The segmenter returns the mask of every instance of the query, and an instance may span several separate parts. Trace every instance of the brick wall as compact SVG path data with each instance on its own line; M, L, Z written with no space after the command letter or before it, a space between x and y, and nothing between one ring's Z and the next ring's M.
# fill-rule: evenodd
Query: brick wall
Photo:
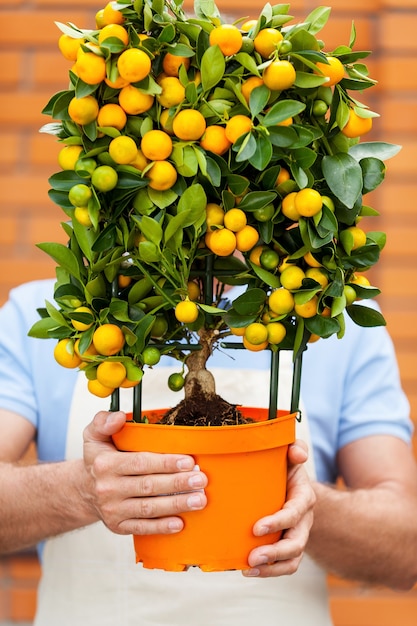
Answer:
M96 0L2 0L0 7L2 34L0 43L0 305L11 287L27 280L53 275L53 263L35 247L35 242L64 240L60 226L61 212L47 198L48 176L55 171L58 146L51 137L40 134L37 129L50 120L39 113L52 93L66 87L67 64L57 50L58 31L53 21L71 21L82 27L92 27L96 11L102 6ZM388 231L388 242L381 265L374 271L374 281L383 291L380 301L397 350L403 384L411 402L413 418L417 422L417 327L416 320L417 298L417 249L414 242L417 235L417 213L414 208L417 189L415 147L417 143L417 74L414 67L417 50L417 0L334 0L322 3L332 7L331 21L322 33L328 51L341 42L348 42L352 18L358 31L357 48L374 50L369 65L373 75L380 83L365 100L382 116L374 125L373 139L382 139L403 145L400 155L388 163L387 181L369 203L381 210L381 217L371 223L370 228ZM354 584L330 578L331 604L336 626L417 626L417 590L404 594L391 593L384 590L364 589ZM26 554L0 560L0 620L30 621L35 605L35 586L40 571L35 556ZM260 0L217 0L221 11L232 13L239 7L239 15L253 16L264 3ZM320 3L309 0L293 0L290 12L299 18L304 16ZM192 0L187 0L187 7L192 7Z

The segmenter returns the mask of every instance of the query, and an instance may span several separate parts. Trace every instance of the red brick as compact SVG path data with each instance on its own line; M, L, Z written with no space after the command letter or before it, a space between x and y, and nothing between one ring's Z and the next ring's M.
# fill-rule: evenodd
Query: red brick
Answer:
M401 91L406 92L410 92L417 89L417 76L415 70L415 59L411 56L401 56L397 53L396 55L386 56L380 61L379 70L381 78L381 83L383 80L383 89L387 91L391 90L397 93Z
M39 52L34 56L33 77L34 84L42 89L46 87L51 90L51 95L56 90L61 90L66 88L69 83L69 71L71 67L71 63L64 58L61 54L54 51L49 52Z
M19 160L20 137L17 133L9 132L2 132L1 143L2 148L0 151L0 165L3 167L10 168L18 164Z
M12 559L10 563L10 574L14 580L22 581L37 582L40 576L40 566L37 558L33 556L19 556Z
M27 207L33 210L36 206L49 204L50 201L47 195L48 187L47 179L39 176L28 176L20 173L11 180L10 177L0 176L0 185L3 207L8 206L11 212L15 206Z
M379 104L379 113L381 116L381 123L385 131L400 133L413 133L417 134L417 121L415 95L413 93L406 95L401 92L397 94L393 93L384 94Z
M55 137L45 133L35 132L29 135L27 139L27 143L28 159L33 165L50 166L50 172L58 171L59 167L57 161L58 153L63 146L59 143Z
M417 613L417 598L409 595L395 595L387 594L387 597L367 597L366 595L354 598L341 596L342 597L332 598L330 603L332 615L338 626L352 626L357 624L359 626L396 626L400 624L403 626L415 626L416 622L415 617Z
M4 50L1 51L0 78L0 82L4 88L5 87L9 88L17 86L21 77L21 69L23 61L23 54L16 52Z
M73 10L69 6L65 11L60 4L56 3L56 10L39 12L32 11L28 20L28 12L1 11L2 33L2 45L7 47L12 46L20 46L27 48L35 45L44 47L48 45L52 45L56 46L61 32L57 27L55 23L57 21L64 22L71 21L81 28L91 28L91 24L87 24L86 14L82 12Z
M31 245L35 246L37 243L49 241L54 241L62 243L67 243L68 238L60 225L61 221L67 221L68 219L66 215L62 212L60 216L56 216L54 219L38 218L30 220L30 227L28 230L28 235L27 242Z
M40 128L42 125L51 121L49 116L42 115L41 112L53 94L49 92L34 92L20 93L8 91L0 94L0 107L1 113L0 124L10 128L10 125L29 126L33 126Z
M18 622L19 621L32 620L34 617L36 609L36 587L30 588L18 588L16 587L11 590L10 598L11 596L11 610L10 615L11 619Z
M12 245L16 243L18 235L18 225L16 220L14 216L6 216L2 214L0 217L0 246L8 245Z
M417 10L413 12L403 12L399 13L391 12L385 14L380 21L380 45L382 49L394 51L396 55L401 52L417 52L417 39L415 35L417 31ZM414 8L417 9L415 1Z

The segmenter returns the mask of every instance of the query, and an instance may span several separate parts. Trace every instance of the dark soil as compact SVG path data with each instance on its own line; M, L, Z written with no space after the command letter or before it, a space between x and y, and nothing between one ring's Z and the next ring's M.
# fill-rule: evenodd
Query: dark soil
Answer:
M192 398L182 400L178 405L167 412L160 423L165 424L192 426L223 426L249 423L253 421L249 418L245 418L240 412L237 405L231 404L226 401L217 395L208 398L202 394L194 394Z

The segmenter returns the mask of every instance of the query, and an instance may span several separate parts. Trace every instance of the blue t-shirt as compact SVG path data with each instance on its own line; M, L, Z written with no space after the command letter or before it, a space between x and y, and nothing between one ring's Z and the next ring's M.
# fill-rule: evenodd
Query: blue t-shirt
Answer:
M360 438L373 435L392 435L410 442L412 430L407 400L401 388L397 364L392 343L385 329L381 327L366 329L357 326L347 319L345 337L340 340L334 337L311 344L304 355L301 388L301 396L307 411L313 447L317 476L320 481L334 482L338 474L336 458L339 449ZM32 282L12 290L9 300L0 311L0 407L20 414L36 426L39 458L44 461L62 460L65 456L66 430L72 395L78 371L63 368L56 363L53 356L54 340L41 340L28 337L27 333L32 324L39 319L37 308L44 306L46 300L52 301L54 280ZM264 370L267 377L270 363L270 351L254 353L243 350L233 350L233 359L225 351L217 350L208 365L248 370L248 382L250 386L250 370Z

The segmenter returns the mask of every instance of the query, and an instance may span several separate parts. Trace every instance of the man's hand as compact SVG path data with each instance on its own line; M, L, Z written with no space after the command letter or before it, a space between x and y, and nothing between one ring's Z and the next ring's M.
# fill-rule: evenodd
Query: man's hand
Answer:
M313 509L316 498L310 481L302 464L308 459L307 448L304 442L298 440L289 447L288 455L287 499L282 510L257 522L254 527L254 534L259 536L280 531L284 531L280 540L273 544L257 547L250 553L248 561L251 568L244 571L242 575L247 576L269 577L293 574L298 569L309 537L309 533L313 522Z
M109 529L118 534L169 534L181 531L184 523L179 516L182 512L203 509L207 502L203 489L207 486L207 477L203 472L194 470L195 462L191 456L176 454L159 454L143 452L121 452L116 449L110 437L122 428L126 418L123 412L99 412L84 431L84 461L89 477L89 491L86 495L99 518L104 522Z

